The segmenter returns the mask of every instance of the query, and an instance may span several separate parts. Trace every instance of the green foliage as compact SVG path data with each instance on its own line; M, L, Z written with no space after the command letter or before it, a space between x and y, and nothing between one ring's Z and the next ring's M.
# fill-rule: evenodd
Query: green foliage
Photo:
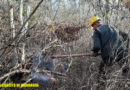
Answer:
M107 5L105 5L105 9L109 9L109 6Z
M110 13L107 13L106 15L109 19L111 15L110 14Z
M27 13L27 10L25 6L23 9L23 17L26 17Z
M74 61L71 66L73 67L71 68L75 68L77 65L77 63L78 62Z
M130 23L128 23L128 28L130 28Z

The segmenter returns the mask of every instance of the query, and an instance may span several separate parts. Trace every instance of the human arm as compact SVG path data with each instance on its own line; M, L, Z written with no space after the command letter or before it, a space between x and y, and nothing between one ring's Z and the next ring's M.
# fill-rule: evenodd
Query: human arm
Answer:
M101 42L100 35L98 31L94 31L93 40L93 49L92 47L93 55L96 56L97 56L99 51L101 48Z

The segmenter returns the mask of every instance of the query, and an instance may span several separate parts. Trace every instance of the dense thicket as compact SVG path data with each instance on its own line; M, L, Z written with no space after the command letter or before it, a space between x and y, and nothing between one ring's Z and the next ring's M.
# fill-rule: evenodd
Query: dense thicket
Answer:
M58 63L67 63L68 67L64 73L67 74L67 83L63 85L57 86L58 90L117 90L128 90L128 83L130 83L129 79L124 79L120 78L120 70L118 67L114 66L110 68L108 66L106 69L108 73L108 80L106 81L107 85L105 87L101 86L97 86L96 80L97 78L96 76L98 71L97 68L101 60L100 55L98 58L92 57L77 57L75 58L71 57L72 54L87 53L91 53L92 43L92 35L93 31L89 29L89 19L95 15L99 16L104 24L109 24L126 33L130 34L130 22L129 4L129 0L0 0L0 77L1 83L6 82L12 82L11 76L15 75L15 70L26 70L18 72L23 74L22 78L32 70L32 63L34 58L42 54L43 52L49 55L70 55L69 58L64 58L58 59ZM17 76L21 77L22 76L16 75ZM8 76L3 76L6 75ZM52 89L54 88L49 88Z

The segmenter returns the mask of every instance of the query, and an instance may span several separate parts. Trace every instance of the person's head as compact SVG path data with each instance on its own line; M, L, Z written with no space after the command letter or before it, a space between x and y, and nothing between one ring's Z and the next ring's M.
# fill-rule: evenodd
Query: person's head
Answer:
M101 25L100 21L101 21L99 17L95 16L93 16L90 20L89 22L90 24L91 29L94 28L92 29L97 30L95 29Z

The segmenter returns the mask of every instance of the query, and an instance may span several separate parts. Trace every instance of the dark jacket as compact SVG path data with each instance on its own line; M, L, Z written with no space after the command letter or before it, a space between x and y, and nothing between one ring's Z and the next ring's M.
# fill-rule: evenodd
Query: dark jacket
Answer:
M118 61L122 59L122 58L128 54L125 52L126 48L123 43L120 39L119 37L119 33L118 30L117 30L114 28L108 25L101 25L101 26L97 28L94 32L93 38L94 40L94 44L93 49L94 53L97 53L100 49L101 51L101 55L103 60L106 64L111 61L113 60Z

